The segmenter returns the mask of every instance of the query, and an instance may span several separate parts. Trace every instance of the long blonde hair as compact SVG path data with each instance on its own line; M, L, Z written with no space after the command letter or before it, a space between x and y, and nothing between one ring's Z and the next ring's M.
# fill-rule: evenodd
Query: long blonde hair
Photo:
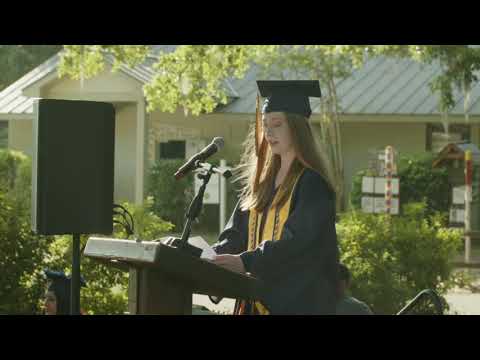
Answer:
M287 200L296 178L303 168L310 168L322 176L333 192L335 191L332 169L323 149L323 145L316 141L319 137L315 135L307 119L300 115L285 113L287 123L291 133L292 142L296 156L279 190L279 194L272 206L281 205ZM258 159L255 142L256 133L254 125L251 129L244 144L245 150L239 165L235 170L237 180L241 182L240 199L240 209L245 210L254 209L258 211L263 211L267 204L272 192L276 175L280 168L280 156L272 154L269 148L266 149L261 162L263 168L257 177L257 167Z

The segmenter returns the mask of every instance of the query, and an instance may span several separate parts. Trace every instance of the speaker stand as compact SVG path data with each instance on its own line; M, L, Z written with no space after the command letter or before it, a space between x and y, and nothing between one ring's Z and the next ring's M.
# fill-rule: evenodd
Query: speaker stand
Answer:
M71 285L71 298L70 315L80 315L80 234L72 234L73 241L72 252L72 262Z

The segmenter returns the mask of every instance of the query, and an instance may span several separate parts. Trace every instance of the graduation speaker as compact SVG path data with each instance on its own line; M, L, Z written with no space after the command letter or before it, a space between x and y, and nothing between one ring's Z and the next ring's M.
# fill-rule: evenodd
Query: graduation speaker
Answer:
M36 102L36 116L33 123L32 196L32 230L38 234L47 235L74 234L111 234L113 230L112 208L113 206L115 111L112 104L99 102L41 99Z

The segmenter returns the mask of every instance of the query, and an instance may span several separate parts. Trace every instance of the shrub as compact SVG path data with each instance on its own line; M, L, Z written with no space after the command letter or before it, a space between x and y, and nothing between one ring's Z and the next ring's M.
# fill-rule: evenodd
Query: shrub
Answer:
M461 232L456 229L449 229L442 226L445 220L441 214L427 215L427 205L423 203L413 203L404 206L404 216L373 215L354 211L343 214L337 228L341 253L341 261L349 267L352 273L353 281L351 290L354 296L366 302L376 314L395 314L410 300L423 289L432 289L442 294L452 285L452 260L461 245Z
M0 311L11 314L24 314L39 313L38 299L43 297L44 289L41 283L44 260L48 252L49 245L53 242L53 237L37 236L31 232L30 206L31 192L31 163L29 158L19 152L7 150L0 150L0 274Z
M129 273L100 263L88 257L81 257L81 274L87 282L87 286L81 289L81 307L89 314L122 314L128 310L128 283ZM136 205L126 202L122 204L133 216L135 227L135 237L144 240L152 240L166 235L173 228L173 224L166 222L153 213L152 209L153 199L147 198L143 205ZM50 254L47 262L49 267L67 272L71 270L71 249L72 245L71 236L57 236L55 241L50 247ZM113 238L127 239L127 235L123 227L115 224ZM89 236L81 236L81 247L85 246Z
M193 197L193 175L192 173L180 181L175 180L173 175L178 168L184 164L184 160L171 159L158 161L152 166L150 171L147 191L149 196L153 197L152 209L156 215L174 224L176 232L180 232L184 223L184 215L187 208Z
M177 160L165 159L157 162L151 169L149 179L148 193L153 199L152 209L158 216L171 222L175 225L175 232L179 233L182 231L185 221L185 214L194 196L194 174L192 173L178 182L173 175L178 168L184 164L185 160ZM196 222L192 226L193 231L213 233L218 232L219 216L219 206L212 204L204 204L201 213ZM237 201L237 185L227 181L227 221L234 208ZM210 162L215 166L219 166L219 160Z
M42 314L43 304L46 282L43 272L45 268L71 273L71 252L72 240L71 236L38 236L32 233L30 212L31 206L31 160L22 153L9 150L0 150L0 273L0 313L15 314ZM121 314L127 310L127 295L128 273L108 267L88 258L81 258L81 273L89 285L81 290L82 306L89 314ZM140 239L151 239L163 236L172 229L173 225L160 219L152 210L153 200L149 197L141 207L126 203L122 204L132 213L135 220L136 233ZM115 225L113 237L127 238L123 228ZM81 236L81 246L86 244L88 236Z
M448 173L446 168L432 168L434 156L430 153L415 155L401 155L398 164L398 175L400 183L400 204L407 204L413 202L426 202L427 205L426 212L429 216L436 212L448 213L450 204L450 195L451 187L448 180ZM352 189L350 199L352 208L357 209L361 209L361 201L362 193L361 189L363 176L373 176L368 170L361 170L352 178Z

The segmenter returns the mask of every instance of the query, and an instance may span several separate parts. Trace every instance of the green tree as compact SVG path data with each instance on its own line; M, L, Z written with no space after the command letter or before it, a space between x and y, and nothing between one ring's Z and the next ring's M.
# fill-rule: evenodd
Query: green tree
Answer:
M0 91L46 60L62 49L62 45L0 45Z
M464 104L467 118L469 92L472 86L477 80L475 73L480 66L480 48L464 45L264 45L182 45L173 51L157 53L154 67L156 74L151 83L145 85L144 89L149 111L157 109L168 112L173 112L179 107L183 107L185 112L195 115L212 112L218 104L225 104L227 100L226 91L223 80L232 77L240 78L254 65L258 66L264 74L274 78L286 79L293 76L298 77L319 79L324 90L324 95L321 101L321 136L332 165L332 171L336 178L339 205L343 204L344 178L341 135L339 129L339 101L336 88L338 81L350 75L354 69L363 65L366 59L379 56L410 58L425 64L439 62L442 71L430 84L432 90L439 95L439 107L445 115L454 105L454 89L460 89L466 95ZM127 45L122 52L122 46L86 45L65 47L63 58L71 61L63 61L60 71L71 76L95 76L103 67L104 58L101 53L109 54L130 65L138 63L147 57L148 46L132 46L131 53L127 52ZM86 64L88 70L77 64Z
M12 314L26 314L39 312L38 299L43 297L42 272L50 245L53 241L53 237L37 236L31 233L30 208L31 163L29 158L18 152L6 150L0 150L0 273L0 312Z
M168 112L174 112L179 106L183 107L186 114L190 112L194 115L212 112L219 105L228 102L223 80L232 77L241 78L253 64L258 65L265 76L283 78L299 75L310 78L318 78L327 91L321 102L323 116L321 130L322 138L333 166L331 170L336 177L339 205L343 201L343 162L338 117L339 110L335 86L335 80L349 75L352 68L352 62L348 56L337 51L336 47L328 46L284 46L272 45L262 46L214 45L200 45L190 46L184 45L169 53L160 53L154 66L156 74L151 83L145 85L144 89L149 111L157 109ZM83 45L67 49L62 58L76 59L69 62L77 64L87 64L82 70L65 61L61 65L61 73L73 76L94 76L103 69L102 51L107 52L106 48ZM287 73L289 69L296 69L296 71ZM135 59L140 62L140 56Z
M65 76L65 75L74 79L83 81L96 75L104 70L107 59L113 61L112 67L112 71L116 71L124 64L130 67L136 66L144 61L149 53L151 47L144 45L64 45L64 51L60 54L59 77Z

